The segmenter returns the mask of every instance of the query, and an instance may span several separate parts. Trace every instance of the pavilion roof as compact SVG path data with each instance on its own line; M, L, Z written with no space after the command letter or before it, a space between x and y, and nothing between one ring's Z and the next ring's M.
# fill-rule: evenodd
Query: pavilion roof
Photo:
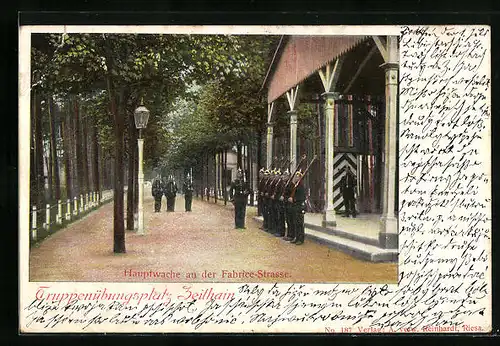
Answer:
M282 41L278 47L263 85L268 87L268 103L273 102L287 91L294 87L331 61L352 49L367 38L369 36L349 36L345 35L341 36L296 36L294 35Z

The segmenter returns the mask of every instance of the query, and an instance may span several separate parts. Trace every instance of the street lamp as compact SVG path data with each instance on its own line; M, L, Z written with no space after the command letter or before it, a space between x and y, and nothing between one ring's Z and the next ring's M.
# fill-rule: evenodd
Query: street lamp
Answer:
M144 187L143 159L143 148L142 129L146 128L150 112L143 104L143 100L141 98L141 105L134 111L135 127L139 130L138 145L138 184L139 190L138 213L138 229L137 233L141 235L145 234L144 233L144 213L143 209Z

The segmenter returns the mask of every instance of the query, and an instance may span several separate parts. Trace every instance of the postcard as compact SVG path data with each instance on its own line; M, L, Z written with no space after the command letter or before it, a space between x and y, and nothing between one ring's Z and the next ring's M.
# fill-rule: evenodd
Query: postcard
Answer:
M491 64L490 27L457 25L429 26L124 26L20 25L19 30L19 275L19 333L320 333L343 334L384 333L487 333L492 331L491 274Z

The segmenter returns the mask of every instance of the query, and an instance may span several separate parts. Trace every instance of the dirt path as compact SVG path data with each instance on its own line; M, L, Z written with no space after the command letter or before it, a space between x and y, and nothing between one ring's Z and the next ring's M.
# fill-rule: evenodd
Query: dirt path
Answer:
M32 248L30 255L30 281L80 281L93 282L97 281L114 282L136 281L149 282L365 282L397 282L397 263L373 263L362 261L306 239L306 243L300 246L293 245L258 229L258 225L247 214L247 230L235 230L232 206L216 205L212 202L193 200L193 212L185 213L183 196L178 196L176 203L176 212L166 213L164 199L161 213L153 213L153 201L150 197L145 199L145 215L146 235L141 236L132 231L126 231L126 254L114 254L112 225L113 203L109 203L46 239L38 247ZM280 272L290 277L276 278L235 278L232 272L257 272L258 270ZM141 272L158 272L156 278L146 278L134 276ZM174 279L161 276L171 272L180 272L180 278ZM215 273L215 278L200 278L204 270ZM192 272L198 273L196 279L186 279L185 275ZM223 279L222 270L228 271Z

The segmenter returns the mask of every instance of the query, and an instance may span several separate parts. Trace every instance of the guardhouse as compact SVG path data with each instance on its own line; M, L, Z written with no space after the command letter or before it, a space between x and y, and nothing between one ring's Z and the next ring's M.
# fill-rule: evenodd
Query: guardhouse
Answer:
M399 46L398 36L353 36L343 35L307 36L293 35L281 37L262 87L267 90L268 113L267 118L266 162L269 167L276 152L275 125L279 119L288 118L288 156L292 162L292 171L302 153L310 156L314 152L319 158L309 172L306 187L309 192L308 205L310 209L306 215L306 225L311 236L320 236L316 231L329 234L331 239L336 239L338 248L373 261L397 260L398 232L398 93ZM340 189L340 181L346 164L356 173L358 185L357 209L361 214L357 221L345 220L340 217L344 207ZM298 118L297 106L301 103L317 104L318 117L318 142L312 147L304 144L297 134ZM286 111L276 112L278 102L286 105ZM358 228L364 228L366 232L360 232Z

